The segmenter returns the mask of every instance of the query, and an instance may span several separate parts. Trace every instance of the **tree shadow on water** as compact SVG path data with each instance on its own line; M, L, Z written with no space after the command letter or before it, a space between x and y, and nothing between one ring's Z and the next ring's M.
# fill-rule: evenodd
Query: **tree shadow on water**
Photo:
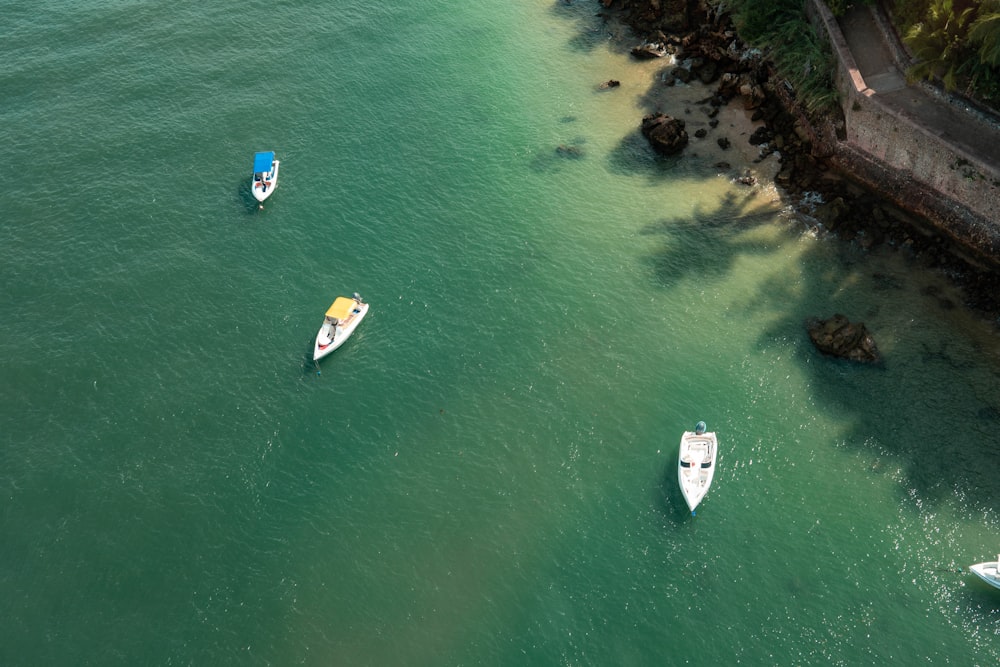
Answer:
M609 42L613 44L619 42L623 29L610 24L596 12L597 6L588 0L553 0L550 9L551 13L561 18L572 22L576 30L576 34L569 39L569 46L575 51L581 53L589 53Z
M801 353L811 355L812 384L818 403L854 418L851 428L843 434L843 445L865 455L866 462L862 474L900 476L897 493L901 501L910 504L915 498L929 512L934 505L955 497L956 490L968 508L996 508L1000 502L1000 483L995 472L1000 468L1000 449L995 438L1000 422L996 396L1000 381L986 379L982 368L967 368L968 351L935 350L929 353L925 342L904 342L909 348L889 357L882 372L840 360L827 358L804 345ZM868 321L877 339L879 332L879 319Z
M984 343L967 340L960 331L926 334L917 322L949 317L955 306L934 291L920 286L921 279L913 267L900 274L887 274L880 259L832 237L806 248L798 258L799 274L776 273L739 302L748 312L765 311L778 315L758 335L758 347L792 355L809 378L807 387L818 410L835 415L845 428L837 434L838 444L863 455L859 475L894 476L901 502L933 511L934 505L959 499L974 513L1000 505L1000 441L995 437L1000 421L1000 352ZM690 215L661 219L640 231L663 242L646 260L657 283L665 288L690 280L711 281L728 277L741 257L774 253L774 236L749 233L758 227L776 224L774 209L757 209L754 192L728 194L713 207L699 207ZM804 323L808 317L826 318L843 312L853 322L863 321L876 339L891 341L880 365L859 364L825 356L812 346ZM667 516L675 515L672 498L666 498L662 509ZM912 312L900 313L898 303L905 303ZM790 431L805 427L789 423Z
M633 130L627 133L610 152L607 159L608 171L614 175L645 178L651 187L671 187L684 179L700 181L716 177L721 173L729 172L730 168L721 166L718 156L712 157L710 153L701 153L697 144L691 144L678 154L669 156L660 155L653 150L641 131L640 122L637 121Z
M1000 425L1000 360L989 344L967 339L961 332L937 327L924 327L919 323L952 317L954 305L920 283L931 279L910 267L899 273L887 273L878 255L863 253L831 237L834 248L820 242L801 256L802 276L790 290L786 276L775 276L760 288L760 298L782 303L772 311L784 313L759 334L759 348L781 348L781 354L792 354L807 375L811 402L847 426L836 435L842 447L860 454L863 464L856 474L864 476L893 476L901 503L933 512L935 505L958 499L973 512L1000 506L1000 446L995 435ZM863 321L877 342L886 341L882 364L871 366L825 356L812 345L804 324L807 317L826 318L840 312L853 322ZM802 425L788 424L792 430Z
M655 153L637 125L635 130L627 134L610 153L608 160L610 170L613 174L629 176L643 176L655 185L663 184L677 179L678 173L685 170L685 157L683 153L675 156L661 156Z
M699 207L689 216L661 220L642 230L641 234L661 237L664 243L661 248L648 259L657 281L664 286L673 285L686 278L695 277L717 278L729 274L737 257L750 253L762 253L772 251L766 245L734 232L773 223L774 210L757 210L753 206L756 200L753 191L741 197L734 193L727 194L714 209L709 210Z

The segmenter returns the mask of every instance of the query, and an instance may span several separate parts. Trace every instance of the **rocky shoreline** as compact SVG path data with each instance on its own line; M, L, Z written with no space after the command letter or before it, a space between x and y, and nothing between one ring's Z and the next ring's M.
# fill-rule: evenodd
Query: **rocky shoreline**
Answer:
M772 65L739 39L728 13L718 13L700 0L600 0L601 16L606 22L625 24L636 38L632 56L641 60L672 55L677 64L663 73L662 86L697 80L716 89L705 103L714 108L739 103L763 124L749 139L750 143L780 155L780 167L774 180L803 214L811 217L820 228L845 241L856 243L867 249L886 244L908 254L923 267L944 273L964 292L966 306L1000 326L1000 261L994 257L971 256L928 222L897 208L887 196L858 183L826 162L838 140L837 129L844 126L835 113L813 117L797 103L792 88L777 75ZM687 140L683 122L656 114L643 118L643 131L655 148L660 148L649 132L670 132L659 140L673 152L682 151Z

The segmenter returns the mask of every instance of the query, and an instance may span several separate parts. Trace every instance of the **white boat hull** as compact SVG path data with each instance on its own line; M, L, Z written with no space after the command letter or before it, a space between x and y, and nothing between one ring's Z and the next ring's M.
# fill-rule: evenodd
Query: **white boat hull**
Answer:
M998 572L998 562L985 562L970 566L970 571L988 584L996 588L1000 589L1000 572Z
M264 174L263 180L259 180L255 177L252 183L252 194L257 201L263 203L273 192L277 185L280 161L274 160L272 163L272 167L271 171Z
M686 503L693 515L695 509L704 498L710 487L715 473L717 450L717 438L714 432L699 433L687 431L682 435L678 459L678 479L681 491Z
M352 315L344 322L336 326L327 321L320 328L315 339L313 359L317 361L328 355L340 347L353 333L367 313L370 305L355 299L355 305L352 311Z

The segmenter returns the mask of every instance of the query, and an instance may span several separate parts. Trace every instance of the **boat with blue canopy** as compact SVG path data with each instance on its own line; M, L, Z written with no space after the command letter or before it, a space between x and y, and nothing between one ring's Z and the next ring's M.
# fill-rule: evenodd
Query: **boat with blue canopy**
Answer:
M256 200L261 203L271 195L277 184L279 165L279 161L275 159L275 153L271 151L255 153L253 170L252 193Z

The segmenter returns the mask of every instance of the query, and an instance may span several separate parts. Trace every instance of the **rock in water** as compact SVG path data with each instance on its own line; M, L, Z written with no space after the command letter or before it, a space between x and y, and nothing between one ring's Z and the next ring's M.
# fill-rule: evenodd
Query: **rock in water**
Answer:
M661 58L667 54L667 50L664 45L657 43L645 43L635 47L631 50L631 54L636 58L642 60Z
M814 318L807 320L806 325L810 338L818 350L825 354L853 361L868 363L878 363L881 358L873 337L862 322L852 323L843 314L836 314L825 320Z
M663 155L673 155L683 150L689 140L684 121L661 113L643 117L641 130L655 151Z

